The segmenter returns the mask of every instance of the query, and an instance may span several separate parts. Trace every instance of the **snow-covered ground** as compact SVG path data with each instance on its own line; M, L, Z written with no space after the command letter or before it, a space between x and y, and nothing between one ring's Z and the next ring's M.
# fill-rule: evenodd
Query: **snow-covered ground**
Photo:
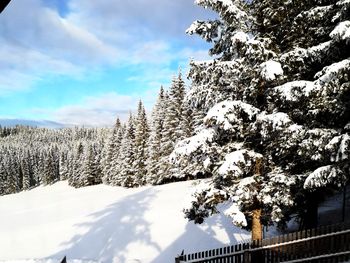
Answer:
M187 253L218 247L249 238L249 233L234 227L229 219L220 214L211 218L201 225L195 225L186 221L182 212L183 207L188 206L194 182L185 182L153 187L149 186L135 189L127 189L102 185L76 189L69 187L67 182L59 182L51 186L41 187L17 194L0 197L0 262L43 263L56 263L66 255L69 262L75 263L86 262L143 262L157 263L173 262L175 256L183 250Z

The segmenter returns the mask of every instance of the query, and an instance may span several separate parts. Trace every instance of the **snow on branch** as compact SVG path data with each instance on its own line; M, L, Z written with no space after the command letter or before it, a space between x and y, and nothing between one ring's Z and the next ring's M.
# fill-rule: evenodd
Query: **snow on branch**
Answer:
M196 4L205 8L209 7L213 10L217 12L223 17L228 17L238 22L243 22L248 20L249 16L246 12L241 9L238 5L241 1L223 0L195 0L195 4Z
M170 156L170 160L175 162L178 156L189 156L195 152L200 151L200 152L204 152L208 151L210 147L209 144L213 142L216 135L216 133L214 129L208 128L210 129L205 129L201 130L198 134L191 137L178 142L174 150Z
M209 111L207 115L204 120L205 124L211 127L218 127L224 130L231 130L240 131L243 126L246 120L252 121L260 111L260 110L249 104L245 103L241 101L224 101L217 104L212 108Z
M350 41L350 21L344 21L340 23L335 27L335 29L330 33L330 37L335 40L337 41L341 40Z
M293 185L297 184L296 176L292 176L284 171L281 167L277 167L267 174L267 180L265 180L262 188L258 195L258 200L259 200L266 205L272 208L271 213L271 217L272 221L279 222L283 217L282 211L284 207L289 207L294 205L293 196L291 190Z
M221 166L219 167L218 172L221 176L225 176L223 177L229 176L234 179L237 179L241 177L245 174L252 170L252 166L255 165L257 159L261 159L264 157L260 154L256 153L255 152L244 149L245 150L240 150L230 153L225 156L225 160Z
M344 174L342 170L337 167L332 165L330 165L326 166L320 167L310 174L306 179L304 183L304 188L307 189L311 189L316 188L323 187L330 184L334 184L340 186L341 186L341 182L345 181L344 180Z
M253 125L253 129L261 134L262 137L265 138L268 136L271 136L271 133L281 131L293 125L294 124L287 114L282 112L276 112L278 113L267 114L263 113L258 115L255 124Z
M270 60L261 64L261 70L260 75L261 73L262 78L268 81L272 81L276 79L277 77L282 76L284 72L280 63L272 60Z
M346 59L339 62L331 64L331 65L324 68L314 76L317 78L317 79L314 84L317 88L317 86L322 86L325 84L332 83L336 81L339 81L340 77L345 77L341 75L343 75L346 73L350 73L350 59Z
M193 34L197 34L202 37L202 38L208 42L210 42L217 38L219 36L219 32L222 25L222 24L219 20L209 21L203 21L197 20L192 23L190 27L186 30L186 34L193 35Z
M337 162L350 159L349 158L350 150L350 136L347 134L342 134L344 135L334 137L326 146L325 148L330 152L332 162Z
M284 101L289 102L295 102L299 101L300 97L309 95L311 91L315 89L314 83L310 81L291 81L293 82L288 82L280 86L273 88L272 93L278 94L280 98Z
M350 86L342 84L348 82L350 71L350 59L346 59L339 62L334 63L322 69L322 70L315 74L315 81L303 81L301 80L288 82L280 86L275 87L269 90L269 99L274 103L280 101L282 108L286 102L292 102L300 107L302 106L298 102L305 103L304 109L309 109L311 114L313 109L315 114L319 110L326 110L323 105L331 103L334 101L334 93L339 95L347 93Z
M299 147L297 152L299 156L301 156L305 158L309 158L312 160L320 160L325 158L325 156L324 152L326 148L326 145L336 136L340 134L335 130L333 129L325 129L317 128L315 129L307 130L302 141L300 142L299 143Z
M247 221L245 215L240 211L239 206L235 203L229 202L230 206L225 210L224 209L224 214L232 219L232 223L237 226L242 227L246 227L247 225Z

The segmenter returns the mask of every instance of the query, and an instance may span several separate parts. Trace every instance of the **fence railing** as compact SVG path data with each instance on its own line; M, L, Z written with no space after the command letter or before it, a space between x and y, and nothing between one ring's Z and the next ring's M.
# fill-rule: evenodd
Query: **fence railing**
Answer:
M350 222L336 225L325 226L314 229L301 231L287 234L268 239L253 241L205 251L178 256L175 260L176 263L184 262L193 263L272 263L287 262L291 263L304 262L344 262L350 260Z

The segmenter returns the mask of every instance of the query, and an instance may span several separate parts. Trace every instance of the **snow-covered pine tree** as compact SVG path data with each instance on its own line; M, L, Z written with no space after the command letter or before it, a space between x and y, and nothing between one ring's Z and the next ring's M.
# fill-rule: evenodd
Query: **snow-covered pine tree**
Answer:
M163 141L162 143L163 153L165 156L169 155L172 151L176 142L178 141L182 134L181 126L182 118L182 110L183 102L185 94L185 85L182 76L181 70L179 70L178 76L174 76L168 93L169 97L168 98L166 111L165 116L163 134Z
M55 178L54 161L51 151L45 151L43 154L43 163L44 167L42 177L42 182L44 185L48 185L54 182Z
M59 162L59 174L60 180L67 180L69 176L69 170L68 155L68 151L63 151L60 153Z
M21 168L23 176L23 190L27 190L31 187L33 183L32 176L32 172L30 160L30 155L29 151L27 151L25 157L24 155L21 159Z
M193 135L194 135L195 124L194 115L193 109L184 101L182 106L183 110L182 109L181 128L181 135L179 139L182 139L190 137Z
M94 170L95 168L95 177L94 184L101 184L103 175L102 173L103 169L103 162L102 164L103 156L103 150L104 140L100 138L99 139L96 143L92 144L93 150L94 166L95 164Z
M84 160L83 165L83 167L81 171L82 173L80 179L82 187L83 186L87 186L94 185L98 183L97 176L98 176L96 167L94 150L92 145L88 145L85 149L83 160Z
M215 45L209 52L218 57L211 62L192 62L190 74L193 84L187 99L193 105L208 111L202 128L197 131L196 135L179 143L171 156L174 163L196 163L194 171L212 174L212 179L197 191L191 208L185 210L186 216L198 223L211 214L217 212L216 205L229 200L230 206L226 213L232 216L236 225L252 227L252 239L261 239L261 224L282 223L288 220L290 214L308 208L307 200L318 191L345 184L349 178L349 104L350 94L349 71L350 41L349 1L257 1L197 0L196 4L211 8L219 14L220 19L213 21L196 21L187 32L191 34L196 33Z
M6 193L7 187L7 174L4 166L2 162L0 162L0 196ZM0 133L1 135L1 131L0 129Z
M157 182L160 163L161 157L163 156L162 149L161 144L162 146L162 139L164 131L164 123L166 108L167 96L165 91L163 87L161 86L156 103L152 111L151 117L150 132L148 146L147 174L146 181L152 184Z
M169 156L173 150L176 143L180 140L183 133L182 128L183 104L185 93L185 85L182 74L180 69L178 75L173 77L171 85L166 97L165 104L166 108L164 121L163 125L162 144L161 142L162 157L159 168L158 173L157 183L163 183L172 180L172 175L171 166L169 162Z
M119 118L117 118L115 124L114 124L111 136L109 139L106 149L104 153L104 158L102 162L103 164L103 179L102 179L104 183L108 184L114 179L111 179L115 176L115 172L117 169L116 165L117 165L116 161L118 157L122 134L121 133L121 128L122 126Z
M135 139L135 159L134 164L135 174L135 180L134 184L137 186L144 185L146 182L146 177L147 171L146 166L148 154L147 150L149 149L147 144L149 139L149 126L144 105L140 99L138 106L138 110L136 118Z
M135 121L133 116L130 112L130 115L128 121L126 125L124 134L123 138L121 142L120 151L117 162L118 164L117 175L112 182L113 185L118 185L126 187L133 187L135 184L135 171L134 167L135 157Z
M10 149L8 153L8 157L6 165L7 169L9 193L15 193L21 190L22 188L23 177L18 160L18 158L15 152Z
M72 155L71 175L68 179L68 183L72 186L77 188L82 186L82 183L80 179L82 174L82 169L81 164L83 163L84 151L84 146L82 142L78 141L73 151L74 151Z

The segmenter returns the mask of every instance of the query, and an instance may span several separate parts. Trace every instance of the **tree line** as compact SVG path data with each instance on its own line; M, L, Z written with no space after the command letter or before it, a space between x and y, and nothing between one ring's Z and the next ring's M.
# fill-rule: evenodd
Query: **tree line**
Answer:
M186 87L181 72L176 76L174 76L169 91L161 87L155 104L150 116L147 116L145 108L142 101L139 102L137 112L130 114L128 119L124 124L117 118L113 128L87 128L81 127L57 129L38 128L21 126L11 127L0 127L0 194L9 194L28 189L42 184L46 185L61 180L67 180L72 187L82 187L102 183L127 187L135 187L147 184L160 184L174 180L169 157L177 141L192 135L194 131L194 125L192 112L185 104Z

